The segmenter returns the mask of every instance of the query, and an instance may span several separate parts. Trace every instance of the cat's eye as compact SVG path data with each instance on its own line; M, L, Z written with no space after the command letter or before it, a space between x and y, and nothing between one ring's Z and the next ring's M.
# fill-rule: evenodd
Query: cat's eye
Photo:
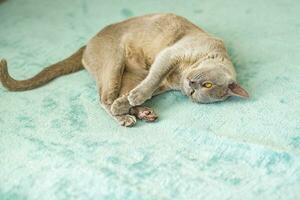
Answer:
M206 88L210 88L214 85L210 82L206 82L201 85Z

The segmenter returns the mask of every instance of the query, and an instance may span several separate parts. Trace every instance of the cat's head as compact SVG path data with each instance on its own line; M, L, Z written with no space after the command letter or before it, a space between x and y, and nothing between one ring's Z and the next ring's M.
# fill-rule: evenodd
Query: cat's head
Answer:
M248 98L249 96L246 90L241 87L237 82L234 68L231 62L222 60L222 62L218 59L208 59L188 69L184 74L182 82L183 86L183 92L188 96L195 102L202 103L210 103L224 100L231 96L238 96L244 98Z

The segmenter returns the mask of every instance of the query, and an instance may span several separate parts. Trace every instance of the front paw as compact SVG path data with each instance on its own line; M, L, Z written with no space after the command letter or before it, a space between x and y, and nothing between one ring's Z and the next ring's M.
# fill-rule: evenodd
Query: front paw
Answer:
M128 113L130 108L131 108L131 107L128 101L126 96L122 96L124 97L121 97L115 100L111 106L111 113L114 115L120 115Z
M135 106L143 104L146 100L151 98L151 96L147 95L146 96L147 92L139 88L135 88L137 89L134 89L130 92L128 96L128 100L130 104L130 105Z

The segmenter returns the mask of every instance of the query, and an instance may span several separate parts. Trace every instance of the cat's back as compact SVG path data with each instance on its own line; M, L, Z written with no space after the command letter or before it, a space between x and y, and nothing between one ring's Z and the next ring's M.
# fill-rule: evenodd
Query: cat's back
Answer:
M168 32L168 31L172 32L180 30L183 31L189 31L193 30L202 31L201 29L185 18L172 13L160 13L156 14L150 14L142 16L133 17L123 21L109 25L102 29L98 34L109 33L113 32L119 34L125 34L129 32L131 33L147 31L151 34L153 32L157 33L157 31L162 31L162 33Z
M135 17L116 23L107 26L100 31L97 35L97 37L108 37L113 38L119 42L124 43L133 43L137 45L144 45L149 46L149 42L154 47L167 45L179 39L185 35L191 32L205 32L185 18L171 13L161 13L159 14L150 14L142 16Z
M111 29L108 34L113 33L117 34L116 37L120 39L120 43L125 49L129 49L133 51L141 51L147 57L147 61L150 65L155 58L157 54L165 48L173 44L188 34L192 34L204 31L185 18L171 13L165 13L161 14L153 14L137 17L132 18L112 25L107 29Z

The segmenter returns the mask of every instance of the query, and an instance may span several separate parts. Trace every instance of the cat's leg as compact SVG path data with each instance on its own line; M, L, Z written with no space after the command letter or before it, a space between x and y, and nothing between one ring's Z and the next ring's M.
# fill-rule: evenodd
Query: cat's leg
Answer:
M111 107L111 111L113 115L120 115L124 114L129 113L131 107L132 107L129 103L127 96L128 97L126 94L118 98L112 103Z
M131 106L128 100L128 93L134 88L145 78L146 74L144 75L133 73L127 71L123 73L122 81L122 85L120 91L120 97L115 100L111 106L111 113L116 116L130 113L135 115L137 118L142 119L149 121L154 121L157 117L157 116L151 108L141 106L135 107ZM166 85L161 85L157 90L154 95L159 93L163 93L164 91L169 90L169 87L165 86Z
M111 105L101 103L102 106L108 114L122 126L129 127L133 126L136 122L136 117L132 114L124 114L116 116L111 113Z
M157 116L152 109L144 106L138 106L132 107L134 106L130 105L128 98L128 92L127 92L115 100L111 106L111 113L114 115L120 115L128 113L133 114L138 118L140 119L144 119L147 121L154 121L157 117ZM163 93L170 90L170 89L168 86L162 85L154 92L153 96ZM121 94L124 90L124 86L121 91ZM127 75L123 76L126 77L126 76ZM138 84L137 82L136 86Z
M114 101L114 102L111 106L111 113L116 117L120 116L125 115L128 113L132 115L133 115L139 119L140 119L151 122L156 120L158 117L153 110L154 109L144 106L137 106L133 107L130 105L126 95L122 95L124 96L120 97Z
M135 106L130 109L130 114L134 115L135 116L139 119L141 119L147 121L147 122L151 122L155 121L158 117L152 108L151 108L144 106ZM161 85L153 94L153 96L155 96L171 90L171 88L167 86L163 85Z
M93 75L96 80L100 93L101 102L105 104L111 105L116 98L118 98L121 85L122 77L124 70L125 66L124 59L124 50L122 46L118 41L115 41L110 38L106 36L99 36L92 39L87 46L83 56L83 63L86 69Z
M101 83L98 84L101 86L101 100L107 104L111 105L115 99L119 96L119 93L121 85L122 76L124 69L124 64L119 60L120 61L115 60L117 61L112 61L108 64L113 67L110 68L112 69L106 70L105 69L105 74L99 75L103 77L102 78ZM98 73L102 73L104 72L100 72Z
M136 87L140 81L141 78L134 77L134 75L129 73L125 72L122 77L122 84L119 93L121 96L114 100L114 102L110 105L101 100L101 104L111 117L112 116L120 125L124 126L129 127L133 126L136 122L136 118L150 122L155 121L158 117L152 109L148 107L142 106L134 106L136 107L131 106L128 100L128 94L132 88ZM170 90L169 86L162 85L154 92L153 96L157 95Z
M130 104L130 105L135 106L143 104L146 100L152 98L153 94L159 87L164 78L174 69L174 65L178 62L178 50L174 47L169 47L158 54L154 62L151 67L149 72L146 78L132 90L130 92L128 96L128 100Z
M87 46L82 61L85 67L94 77L98 85L100 101L101 105L110 116L117 121L120 125L128 127L129 126L133 126L136 122L136 116L128 114L124 114L116 116L111 113L111 104L118 98L121 86L124 69L124 51L118 42L113 41L111 38L107 38L104 36L99 35L99 36L92 39Z
M139 119L144 120L148 122L152 122L156 120L158 117L156 113L155 113L153 109L145 106L133 106L135 107L131 107L129 111L130 114L135 116ZM153 94L153 96L155 96L171 90L171 88L165 85L161 85ZM129 105L129 102L128 103Z
M122 89L121 87L120 94L121 96L115 100L111 106L111 113L114 115L120 115L124 114L129 113L131 108L133 107L130 103L128 99L128 93L139 84L139 81L136 81L133 76L132 74L125 72L123 76L122 85ZM162 85L153 93L153 96L160 94L166 91L169 91L170 89L168 86ZM135 82L132 81L135 80Z

